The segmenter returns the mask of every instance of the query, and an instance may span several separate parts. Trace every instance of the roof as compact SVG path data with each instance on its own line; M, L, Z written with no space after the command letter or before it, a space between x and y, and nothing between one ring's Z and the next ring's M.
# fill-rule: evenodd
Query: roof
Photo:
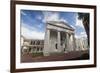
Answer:
M61 21L48 21L47 24L49 24L53 25L58 26L69 29L74 30L74 28L69 25L68 24L68 23Z

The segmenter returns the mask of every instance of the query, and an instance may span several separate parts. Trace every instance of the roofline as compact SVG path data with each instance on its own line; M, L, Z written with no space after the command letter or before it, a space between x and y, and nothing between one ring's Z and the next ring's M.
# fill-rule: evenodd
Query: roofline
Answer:
M75 30L75 29L66 23L62 21L59 22L62 23L67 26L71 28L67 28L68 30L69 29L73 31ZM55 25L49 22L55 22L59 23L56 21L49 21L45 23L48 24L56 26L61 27L65 29L67 29L65 28L67 27L63 27L61 26Z

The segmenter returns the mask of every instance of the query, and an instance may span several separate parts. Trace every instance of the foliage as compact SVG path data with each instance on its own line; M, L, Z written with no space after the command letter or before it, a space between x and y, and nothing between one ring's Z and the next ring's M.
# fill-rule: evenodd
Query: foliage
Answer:
M32 55L34 57L43 56L43 52L33 52Z

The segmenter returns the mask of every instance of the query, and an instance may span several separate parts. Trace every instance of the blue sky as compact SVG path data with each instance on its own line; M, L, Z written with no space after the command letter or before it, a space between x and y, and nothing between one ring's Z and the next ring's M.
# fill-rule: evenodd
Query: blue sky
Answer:
M82 22L82 20L79 20L78 17L77 13L73 12L63 12L49 11L43 11L29 10L21 10L20 14L21 12L21 35L22 35L27 38L36 39L43 39L45 34L45 22L48 21L63 21L67 23L75 29L75 36L78 37L82 37L82 36L86 37L86 35Z

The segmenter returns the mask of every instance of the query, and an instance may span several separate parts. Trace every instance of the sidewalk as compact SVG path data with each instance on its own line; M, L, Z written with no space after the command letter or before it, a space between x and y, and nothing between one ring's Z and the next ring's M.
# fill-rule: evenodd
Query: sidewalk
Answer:
M82 60L89 59L88 51L72 51L74 52L70 52L66 54L58 55L46 56L34 57L33 58L31 54L27 54L23 56L21 56L21 62L25 63L26 62L41 62L54 61L61 61L74 60Z

